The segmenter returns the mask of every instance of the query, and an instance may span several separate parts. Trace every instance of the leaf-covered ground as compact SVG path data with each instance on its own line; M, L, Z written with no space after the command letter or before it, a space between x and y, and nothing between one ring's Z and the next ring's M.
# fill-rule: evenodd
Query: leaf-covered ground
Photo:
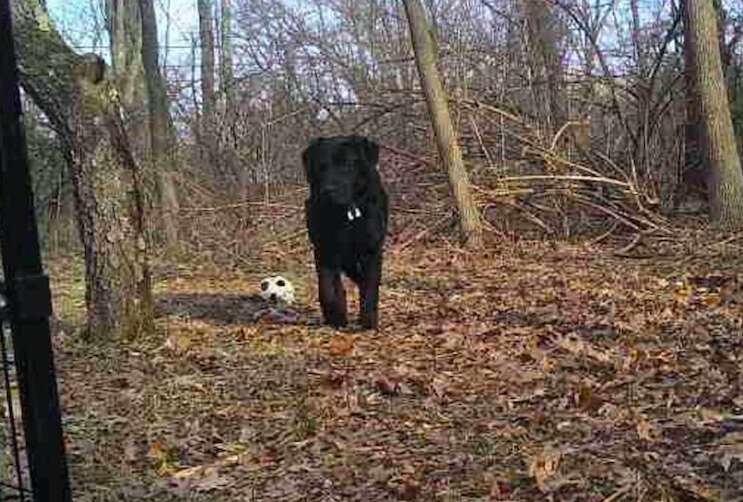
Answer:
M57 355L75 500L86 501L293 501L658 500L743 500L743 325L743 266L740 259L707 257L644 260L618 259L584 246L520 246L476 256L445 248L412 249L388 257L382 297L381 332L334 331L319 325L311 260L306 255L273 267L233 270L201 264L158 267L158 336L133 342L84 342L73 333L81 315L82 291L78 267L68 259L51 262L58 316ZM282 316L268 316L255 296L261 276L279 272L294 279L300 300L293 310Z

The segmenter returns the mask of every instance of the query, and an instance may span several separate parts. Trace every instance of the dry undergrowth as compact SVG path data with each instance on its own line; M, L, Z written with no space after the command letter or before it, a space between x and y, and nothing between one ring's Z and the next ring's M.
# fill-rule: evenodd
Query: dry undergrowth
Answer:
M253 295L262 273L205 266L160 267L157 289L160 333L151 339L128 343L84 343L69 328L80 319L80 275L67 259L51 262L58 311L63 320L56 342L67 437L76 501L174 500L233 501L371 500L739 500L743 495L743 396L741 389L743 286L740 259L721 259L652 261L620 260L579 246L519 246L476 257L445 248L410 247L388 258L382 300L381 332L336 332L318 325L311 262L304 253L279 271L295 279L299 294L296 319L254 318L261 305Z

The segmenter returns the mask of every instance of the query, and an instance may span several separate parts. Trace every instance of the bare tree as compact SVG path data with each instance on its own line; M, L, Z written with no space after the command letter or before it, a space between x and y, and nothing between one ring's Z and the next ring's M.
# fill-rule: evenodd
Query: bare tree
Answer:
M214 24L212 10L212 0L198 0L199 30L200 49L201 59L201 88L203 108L203 116L208 125L212 119L214 113L215 93L215 66L214 31L213 33Z
M723 227L736 228L743 226L743 173L737 149L721 61L716 12L712 0L686 0L684 4L686 49L690 54L691 70L694 80L704 134L704 152L710 168L708 187L713 218Z
M543 0L523 0L523 15L526 26L526 30L531 77L531 86L535 95L536 115L542 118L547 126L548 131L551 135L563 124L565 117L562 75L563 71L558 45L559 37L556 15L553 6Z
M166 247L172 251L178 247L178 228L177 221L179 205L172 172L174 161L175 138L172 131L168 97L158 61L157 26L153 0L138 0L142 14L141 19L142 42L141 54L144 65L147 86L149 117L149 142L152 167L157 181L161 211L161 217Z
M140 6L135 2L120 0L106 0L106 7L107 25L110 41L111 64L122 102L128 113L128 129L130 136L140 148L144 147L147 135L146 104L147 97L144 82L144 71L141 54L142 42L142 36Z
M233 64L232 37L232 4L231 0L221 0L220 9L220 31L221 39L220 56L221 90L224 97L228 103L232 100L233 82Z
M121 100L129 111L133 112L137 115L144 115L146 92L144 84L144 68L142 64L142 23L139 4L122 0L106 0L106 11L108 34L111 40L111 65L121 96Z
M123 121L123 109L114 83L103 60L94 55L82 56L75 53L60 37L39 0L17 0L12 6L21 78L24 89L44 112L61 140L73 185L77 219L86 265L86 300L88 333L98 336L137 333L150 327L153 317L150 273L148 263L141 172L131 152Z
M419 0L403 0L408 18L410 33L421 84L424 91L440 155L447 169L450 183L459 214L459 220L463 243L469 247L476 248L482 246L482 230L479 213L472 195L469 181L449 112L447 94L442 84L436 64L437 56L432 33L423 6Z

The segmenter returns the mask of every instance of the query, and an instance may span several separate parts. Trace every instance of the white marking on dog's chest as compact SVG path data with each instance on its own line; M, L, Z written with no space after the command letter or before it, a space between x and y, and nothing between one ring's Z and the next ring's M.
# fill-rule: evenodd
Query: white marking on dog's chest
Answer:
M347 214L347 218L349 222L355 221L354 220L362 217L362 213L360 209L359 208L355 206L350 206L352 207L348 209Z

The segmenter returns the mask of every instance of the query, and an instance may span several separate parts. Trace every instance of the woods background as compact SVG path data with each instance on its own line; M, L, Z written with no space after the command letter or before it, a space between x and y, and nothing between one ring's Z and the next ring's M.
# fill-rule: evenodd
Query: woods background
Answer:
M638 232L664 225L661 214L697 208L705 199L705 164L694 150L699 141L686 79L681 11L676 1L543 2L455 1L425 1L439 53L439 63L464 156L487 227L500 234L524 237L535 231L553 236L598 235L615 225ZM180 205L173 217L182 247L233 261L255 247L261 225L283 226L297 215L303 181L298 154L312 135L354 131L371 135L386 146L381 167L395 200L395 234L403 241L428 228L433 235L448 227L450 209L412 53L403 4L390 1L322 1L302 2L222 0L198 2L199 31L189 31L172 21L166 5L156 2L160 32L168 33L169 44L158 49L172 118L176 153L146 177L153 195L166 173ZM137 158L147 157L148 110L139 4L110 0L106 4L74 2L58 12L60 27L80 52L96 52L111 62L127 113L126 122ZM49 250L76 247L71 189L58 141L44 116L27 100L28 124L38 205ZM743 9L738 1L715 4L720 30L719 45L739 146L743 124ZM148 197L153 210L163 206L155 196ZM81 36L80 27L93 28Z

